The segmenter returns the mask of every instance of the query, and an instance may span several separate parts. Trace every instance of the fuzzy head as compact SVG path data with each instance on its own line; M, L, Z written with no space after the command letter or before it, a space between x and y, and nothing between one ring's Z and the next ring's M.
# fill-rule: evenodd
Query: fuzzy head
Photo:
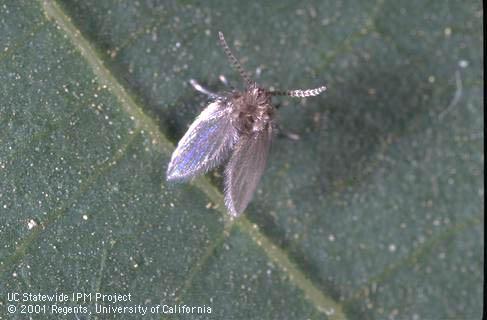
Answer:
M271 101L272 96L268 91L253 84L245 92L234 92L230 100L232 107L232 114L231 118L232 124L241 135L250 135L256 132L262 131L272 124L274 113L274 106L272 106Z

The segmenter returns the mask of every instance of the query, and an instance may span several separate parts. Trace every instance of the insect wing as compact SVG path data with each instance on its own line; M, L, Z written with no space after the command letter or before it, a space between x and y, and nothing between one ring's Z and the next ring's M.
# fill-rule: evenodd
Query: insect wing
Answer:
M173 153L167 171L167 180L186 180L200 174L204 173L213 168L229 157L228 156L236 140L237 136L235 129L231 123L230 118L231 107L224 100L218 100L208 105L192 124L181 140L180 140L176 149Z
M252 135L241 137L235 147L234 151L226 168L225 177L225 202L232 216L237 216L244 211L250 201L264 171L272 137L272 128L269 124L267 128Z

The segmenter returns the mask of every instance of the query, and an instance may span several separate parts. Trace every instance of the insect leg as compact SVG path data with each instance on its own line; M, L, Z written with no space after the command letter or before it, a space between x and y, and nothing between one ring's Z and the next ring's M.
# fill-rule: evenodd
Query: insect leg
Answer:
M280 126L277 124L274 129L275 129L276 132L278 137L281 138L286 138L295 141L297 141L301 139L300 135L296 133L288 131L284 129Z
M228 79L223 75L219 75L219 80L226 86L232 90L230 91L234 91L236 90L234 86L233 85L229 83Z
M207 89L201 85L195 80L194 79L190 79L189 82L193 88L197 91L206 95L212 99L216 99L221 97L217 94Z
M227 86L232 87L229 83L227 79L224 75L219 75L219 79L223 84Z

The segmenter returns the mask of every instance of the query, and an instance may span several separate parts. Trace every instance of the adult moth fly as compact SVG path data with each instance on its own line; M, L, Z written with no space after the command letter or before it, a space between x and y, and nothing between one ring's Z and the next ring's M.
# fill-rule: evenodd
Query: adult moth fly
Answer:
M192 86L197 90L208 95L213 100L199 115L179 142L176 149L173 153L167 171L167 180L180 180L184 181L206 172L227 160L224 179L225 191L225 203L231 215L235 217L244 211L251 199L264 170L274 130L274 113L276 108L271 103L272 96L279 96L304 97L315 96L326 90L325 86L304 90L270 91L260 87L248 76L237 59L232 53L225 40L223 34L219 31L219 41L230 62L247 84L244 91L233 90L220 94L213 93L204 88L195 81L191 80Z

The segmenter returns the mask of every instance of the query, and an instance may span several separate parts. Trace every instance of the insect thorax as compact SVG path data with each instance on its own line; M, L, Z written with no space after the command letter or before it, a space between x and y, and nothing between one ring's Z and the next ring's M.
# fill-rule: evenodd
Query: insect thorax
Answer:
M232 115L231 120L233 125L239 133L248 135L265 129L272 123L274 112L274 108L271 103L271 95L264 89L253 86L243 92L234 92L231 98L232 108Z

